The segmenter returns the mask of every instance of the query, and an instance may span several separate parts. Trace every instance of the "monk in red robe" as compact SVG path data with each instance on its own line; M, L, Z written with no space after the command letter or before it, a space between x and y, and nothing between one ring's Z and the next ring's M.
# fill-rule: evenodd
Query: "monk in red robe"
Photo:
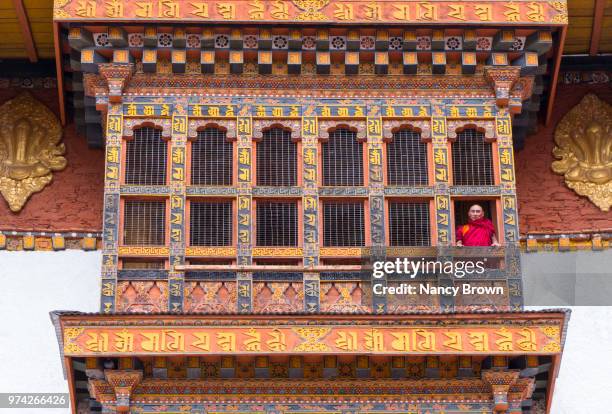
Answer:
M500 246L495 233L495 229L492 221L485 217L483 208L479 205L476 204L471 206L468 212L469 221L468 224L457 227L456 234L457 246Z

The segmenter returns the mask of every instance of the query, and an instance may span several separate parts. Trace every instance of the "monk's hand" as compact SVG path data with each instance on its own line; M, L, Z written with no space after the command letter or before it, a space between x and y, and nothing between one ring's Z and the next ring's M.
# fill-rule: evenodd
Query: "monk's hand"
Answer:
M456 244L456 246L461 247L463 247L462 241L458 241Z
M491 246L494 247L499 247L501 246L499 242L496 241L492 243Z

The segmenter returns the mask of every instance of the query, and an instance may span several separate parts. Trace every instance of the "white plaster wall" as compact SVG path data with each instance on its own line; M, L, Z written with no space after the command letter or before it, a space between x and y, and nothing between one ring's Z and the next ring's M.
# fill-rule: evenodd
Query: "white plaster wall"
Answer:
M92 312L99 311L100 274L101 256L100 252L87 252L76 250L68 250L59 252L12 252L0 251L0 368L0 392L67 392L68 388L63 376L56 335L49 316L51 310L74 310ZM0 413L17 414L33 413L68 414L69 409L0 409Z
M0 251L0 280L1 284L0 313L0 392L67 392L67 384L63 377L56 336L49 317L50 310L75 310L95 313L99 307L99 277L101 258L100 253L71 250L62 252L10 252ZM601 414L612 413L612 388L609 383L612 378L612 307L573 307L560 373L557 380L552 414ZM0 413L15 414L33 413L68 414L68 409L0 409ZM524 269L529 277L545 264L537 260L538 267L526 259Z
M572 307L572 313L568 329L568 334L562 359L560 372L555 387L552 410L552 414L612 414L612 307L586 307Z

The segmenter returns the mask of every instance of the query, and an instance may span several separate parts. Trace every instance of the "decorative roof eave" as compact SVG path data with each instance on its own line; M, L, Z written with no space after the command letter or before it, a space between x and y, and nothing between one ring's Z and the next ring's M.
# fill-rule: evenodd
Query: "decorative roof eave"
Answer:
M124 88L124 96L144 96L177 95L216 97L259 97L332 98L336 97L353 98L391 97L398 98L440 97L453 96L460 98L480 98L495 101L494 89L483 76L465 75L447 75L442 78L429 75L399 76L390 76L383 79L376 77L327 76L315 78L295 78L280 76L255 77L243 76L204 75L200 74L186 75L170 74L166 75L134 74ZM513 84L508 96L513 105L520 109L520 103L529 98L533 91L533 76L519 77ZM85 95L90 96L108 96L109 92L106 82L99 74L84 74Z
M66 0L55 0L53 17L55 21L62 22L78 21L85 22L111 21L115 22L178 23L191 22L195 23L238 24L302 24L306 23L331 24L379 24L404 25L408 24L429 25L499 25L562 26L568 23L567 1L535 1L521 0L510 3L495 2L474 4L466 3L460 8L454 3L446 0L389 2L365 0L351 0L336 4L327 0L320 1L298 0L284 1L264 0L246 7L243 0L227 0L222 2L207 0L196 2L181 0L162 2L133 2L125 0L79 2Z

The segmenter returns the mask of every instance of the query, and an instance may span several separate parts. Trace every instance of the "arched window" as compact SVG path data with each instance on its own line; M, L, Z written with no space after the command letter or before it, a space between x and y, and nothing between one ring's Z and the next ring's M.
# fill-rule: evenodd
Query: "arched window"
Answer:
M492 144L484 141L484 134L473 129L467 129L457 134L457 138L452 144L453 181L454 185L494 185L494 175L492 155Z
M150 127L143 127L134 130L133 139L127 141L126 147L126 162L125 166L126 170L125 179L126 184L145 185L166 185L167 157L167 142L161 139L161 130Z
M257 185L262 186L293 186L297 185L297 144L291 140L291 133L280 128L273 128L267 131L264 131L262 140L257 143L257 160L256 169Z
M431 246L430 228L429 207L429 202L395 201L389 202L389 240L391 246Z
M356 137L356 133L346 129L338 129L329 134L329 140L322 144L323 186L362 186L364 182L363 177L363 144L357 141Z
M196 140L191 145L191 185L213 186L231 185L233 177L233 144L227 140L225 132L217 128L208 128L198 132Z
M392 141L387 144L387 180L389 185L406 186L428 185L427 147L425 143L421 142L420 134L410 130L401 130L394 133Z

